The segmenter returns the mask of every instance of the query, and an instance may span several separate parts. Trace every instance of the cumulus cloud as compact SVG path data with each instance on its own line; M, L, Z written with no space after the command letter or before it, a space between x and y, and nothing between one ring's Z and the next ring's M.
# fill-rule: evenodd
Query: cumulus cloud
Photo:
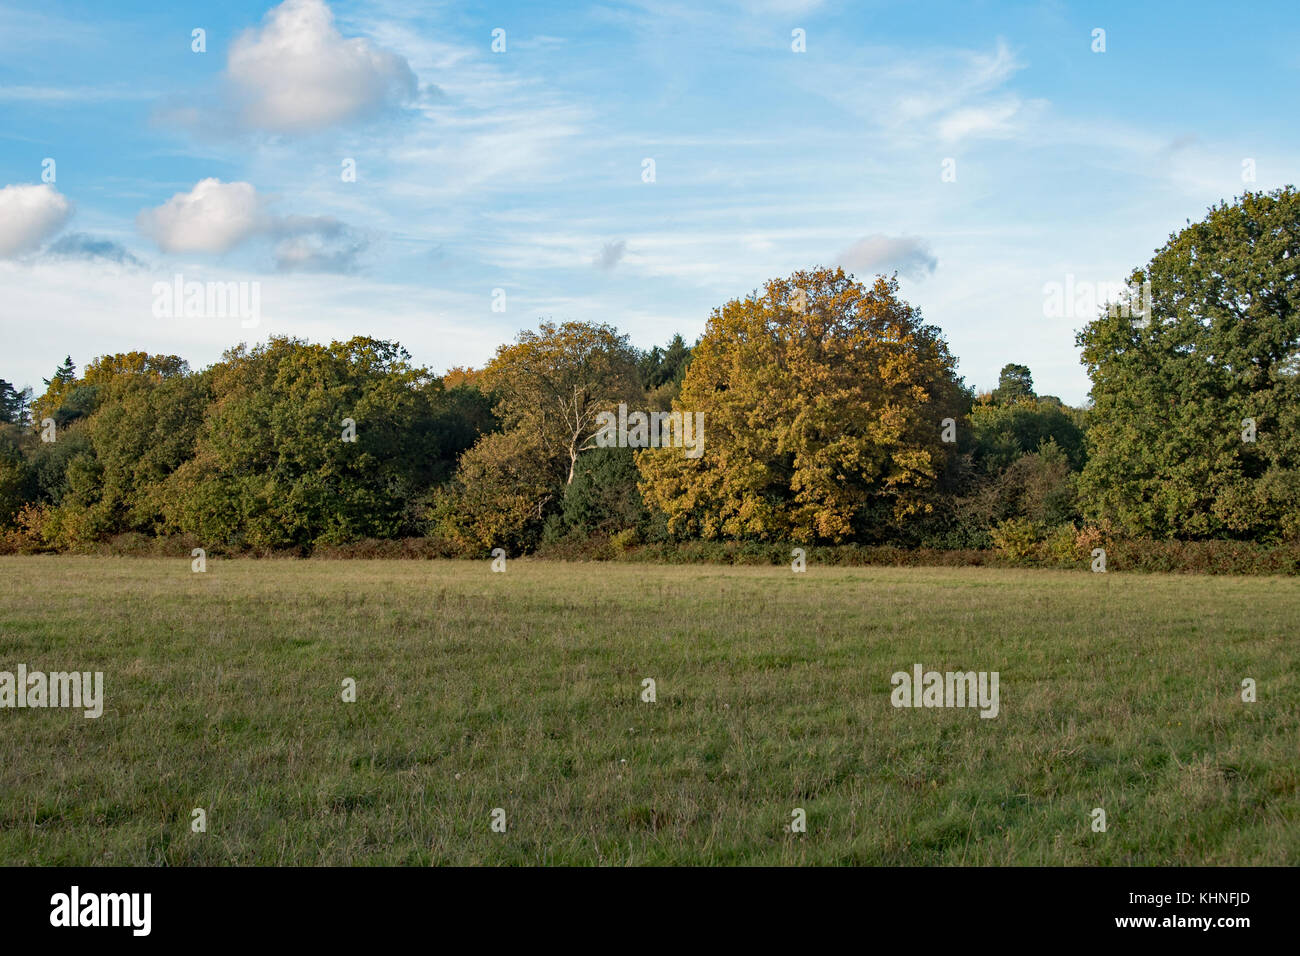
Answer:
M333 13L323 0L288 0L269 11L261 28L248 30L235 40L229 53L226 73L242 125L272 132L301 133L372 116L415 97L418 87L417 79L406 59L363 38L344 38L335 27Z
M253 236L266 230L270 224L263 202L252 185L246 182L223 183L215 178L206 178L187 193L178 193L161 206L141 211L137 217L137 228L145 235L153 239L164 252L225 252Z
M76 232L68 234L60 238L46 250L46 254L58 258L107 261L126 266L138 267L144 264L122 245L109 239L97 238L85 233Z
M267 201L247 182L224 183L212 177L201 181L189 192L177 193L163 205L141 211L137 217L137 228L155 241L164 252L224 253L247 241L258 237L275 240L274 257L278 269L285 271L350 272L355 267L357 257L366 247L368 242L345 223L330 216L274 215L267 208Z
M892 237L881 234L875 234L860 239L837 257L837 262L849 271L859 274L886 274L896 271L909 278L920 279L933 273L937 266L937 259L923 240L912 237Z
M0 258L11 258L36 249L64 225L72 212L72 203L48 184L36 185L8 185L0 190Z
M607 271L613 269L626 253L626 240L619 240L605 243L593 261L596 268Z

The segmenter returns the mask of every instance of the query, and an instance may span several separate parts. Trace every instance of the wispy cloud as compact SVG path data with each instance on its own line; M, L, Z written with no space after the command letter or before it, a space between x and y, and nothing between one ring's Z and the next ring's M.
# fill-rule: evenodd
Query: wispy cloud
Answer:
M157 99L158 93L152 90L106 86L73 86L67 87L43 86L5 85L0 87L0 101L42 103L48 105Z
M45 250L45 255L57 258L108 262L135 268L143 267L144 263L121 244L113 240L92 236L85 233L77 232L67 234L59 238Z
M348 273L357 269L359 255L368 247L368 240L346 224L329 216L288 216L275 221L270 230L271 234L280 238L274 249L275 264L280 271Z
M951 144L965 139L1006 138L1026 132L1048 104L1041 98L1026 98L1006 87L1025 66L1006 42L1000 38L991 50L949 49L907 50L873 47L852 58L834 57L818 63L794 78L803 86L871 124L876 129L889 134L895 145L916 145L932 139Z

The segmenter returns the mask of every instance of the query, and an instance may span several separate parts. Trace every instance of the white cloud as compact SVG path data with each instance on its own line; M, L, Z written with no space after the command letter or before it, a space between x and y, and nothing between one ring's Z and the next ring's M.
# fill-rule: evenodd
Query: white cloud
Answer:
M908 278L919 279L932 274L937 266L937 260L924 241L913 237L893 237L877 234L865 237L854 244L838 256L836 261L847 269L859 275L898 272Z
M36 185L8 185L0 190L0 258L10 258L36 249L63 226L72 212L72 204L52 187L46 184Z
M239 102L240 118L245 126L275 132L308 132L344 122L366 118L416 96L417 81L406 59L363 38L344 38L335 27L333 14L323 0L287 0L269 12L261 30L248 30L233 43L227 61L227 78Z
M178 193L161 206L144 210L137 217L137 228L155 241L164 252L225 252L269 227L270 221L253 186L245 182L223 183L214 177L200 181L189 193Z
M178 193L161 206L141 211L137 217L138 230L153 239L165 253L224 253L249 240L263 236L275 240L274 259L280 271L349 272L355 268L357 258L369 242L345 223L331 216L275 215L267 210L267 201L247 182L224 183L214 178L203 179L188 193Z

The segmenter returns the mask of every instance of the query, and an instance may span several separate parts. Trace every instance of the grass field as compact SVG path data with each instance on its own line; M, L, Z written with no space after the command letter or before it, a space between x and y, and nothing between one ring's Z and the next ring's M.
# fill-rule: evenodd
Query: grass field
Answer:
M1285 864L1300 861L1300 582L1293 580L977 569L809 569L547 563L516 559L499 575L485 562L210 560L205 574L192 573L189 560L0 557L0 669L104 671L104 716L87 720L79 710L0 709L0 864ZM924 668L1000 672L1000 715L985 720L973 709L894 709L890 674ZM805 808L808 832L788 832L794 807ZM1243 703L1240 684L1257 680L1259 702ZM656 680L657 702L641 702L642 679ZM192 809L206 810L207 832L191 832ZM1091 831L1094 807L1107 811L1107 832ZM357 702L342 701L342 680L356 679ZM506 811L506 833L490 829L493 808Z

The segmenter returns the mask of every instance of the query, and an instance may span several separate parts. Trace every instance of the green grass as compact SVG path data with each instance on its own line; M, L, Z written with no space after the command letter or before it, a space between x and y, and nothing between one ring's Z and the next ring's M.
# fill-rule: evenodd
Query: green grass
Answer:
M1300 583L1294 580L977 569L789 569L556 563L512 559L505 574L490 573L489 562L210 560L206 574L191 573L189 560L0 557L0 670L103 670L106 712L96 721L69 710L0 710L0 864L1286 864L1300 859ZM999 671L1002 713L992 721L969 709L893 709L888 678L920 661L927 669ZM807 810L808 832L787 832L793 807ZM190 832L191 808L207 810L207 833ZM1240 701L1242 678L1258 681L1258 703ZM1093 807L1107 810L1108 832L1089 829ZM657 680L657 703L640 702L644 677ZM507 833L490 831L494 807L507 811ZM341 701L343 678L357 680L358 702Z

